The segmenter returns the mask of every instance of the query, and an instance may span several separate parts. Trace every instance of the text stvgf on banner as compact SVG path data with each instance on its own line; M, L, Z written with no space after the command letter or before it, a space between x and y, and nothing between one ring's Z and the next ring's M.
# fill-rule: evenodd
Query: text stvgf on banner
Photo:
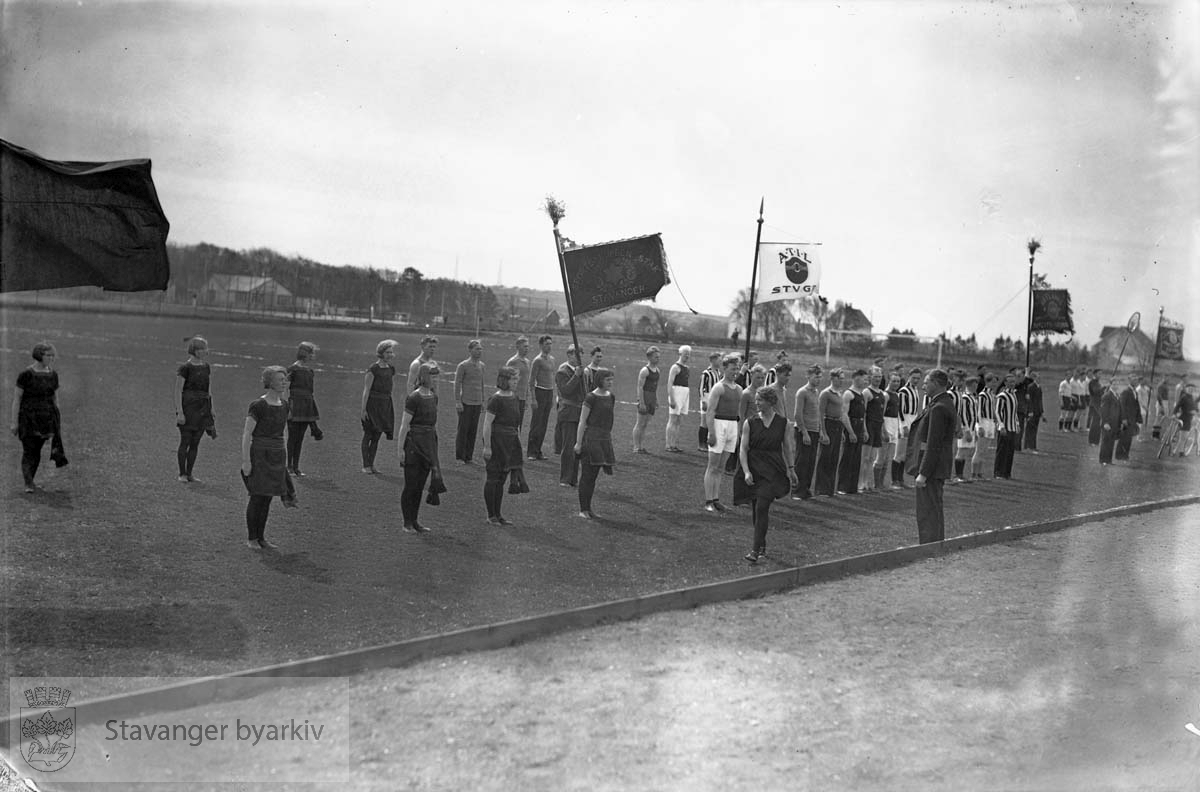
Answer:
M754 299L756 304L780 300L804 298L818 294L821 271L820 243L760 243L758 257L759 276Z

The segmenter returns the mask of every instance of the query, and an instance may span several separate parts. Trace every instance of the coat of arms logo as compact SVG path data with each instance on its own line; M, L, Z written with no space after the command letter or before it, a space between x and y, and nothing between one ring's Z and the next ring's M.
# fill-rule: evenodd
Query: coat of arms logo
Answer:
M72 694L69 689L57 687L35 687L24 692L29 706L21 708L21 755L30 766L41 772L57 771L68 764L75 752L75 708L65 706Z

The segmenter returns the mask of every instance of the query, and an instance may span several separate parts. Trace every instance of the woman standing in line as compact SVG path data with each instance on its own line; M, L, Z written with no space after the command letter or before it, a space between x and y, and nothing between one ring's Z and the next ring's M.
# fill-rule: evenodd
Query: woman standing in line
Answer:
M606 475L612 475L615 456L611 434L615 409L615 395L611 392L615 375L610 369L598 369L595 374L596 388L585 397L581 410L574 451L580 457L581 469L578 491L581 518L594 520L599 518L592 510L592 501L598 476L602 469Z
M365 373L361 405L361 421L363 429L362 449L362 473L367 474L379 474L374 465L381 434L385 435L389 441L393 439L395 420L392 398L393 382L396 370L392 363L398 342L387 338L376 346L377 359Z
M206 360L209 351L208 342L203 337L194 336L187 340L188 360L179 366L175 383L176 421L180 434L180 443L177 451L178 469L178 481L185 483L197 483L193 470L202 434L207 434L215 440L217 436L210 392L211 366Z
M247 546L252 549L276 548L276 545L265 539L265 528L272 498L279 495L286 507L296 507L295 491L287 471L284 432L289 412L289 404L281 397L287 386L287 370L280 366L269 366L262 371L262 384L268 391L249 405L242 438L242 458L241 473L249 495L246 513L248 535Z
M417 388L407 396L397 439L399 460L403 467L405 480L400 501L404 531L423 533L430 531L417 521L422 493L426 480L432 475L429 498L430 505L439 505L438 495L446 491L442 478L438 454L436 427L438 401L436 386L440 372L436 364L427 362L420 365L414 379Z
M786 421L778 410L778 393L771 387L761 387L755 392L754 406L757 413L747 418L743 425L739 454L741 476L735 478L734 505L752 504L753 549L743 557L753 564L766 557L766 536L768 531L770 506L775 499L784 497L799 484L793 464L794 455Z
M305 433L310 430L314 440L320 441L324 435L318 425L319 413L313 394L315 373L308 365L316 355L317 347L310 342L302 342L298 345L296 361L288 368L290 414L287 426L287 467L292 476L304 477L299 467L299 462Z
M489 398L486 406L482 431L483 454L486 465L486 476L483 494L488 514L487 522L496 525L513 525L501 513L505 478L511 475L517 492L522 491L517 484L518 480L523 484L523 455L519 435L521 411L513 388L520 374L516 368L504 366L497 373L497 392ZM524 492L530 491L525 484Z
M46 342L40 342L33 347L31 355L35 362L18 374L12 407L10 431L20 440L23 450L21 465L25 493L34 493L37 489L35 477L40 464L42 449L47 439L51 439L51 458L58 468L68 464L61 441L61 419L56 393L59 386L58 374L53 370L56 359L56 347Z

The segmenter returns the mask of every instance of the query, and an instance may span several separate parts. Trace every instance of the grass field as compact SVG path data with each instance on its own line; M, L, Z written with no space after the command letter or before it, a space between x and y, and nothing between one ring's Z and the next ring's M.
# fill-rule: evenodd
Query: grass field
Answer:
M719 518L702 512L703 455L661 453L664 416L655 416L648 435L649 456L628 454L635 409L630 402L642 348L630 342L605 343L606 361L617 371L617 474L601 478L596 498L599 523L578 520L575 492L558 487L556 462L527 463L531 494L505 497L505 514L517 524L503 529L484 525L482 466L453 466L454 410L448 397L440 405L440 442L449 490L439 507L422 506L422 520L433 532L420 536L401 533L398 500L403 478L391 443L380 449L378 478L360 474L358 409L363 371L373 360L378 331L6 309L0 346L3 381L12 385L33 343L44 338L56 343L69 467L43 466L36 496L21 493L17 442L3 443L4 580L7 675L186 676L226 672L567 608L911 544L916 540L911 492L780 503L773 512L771 563L753 569L740 560L752 537L747 509ZM1083 435L1045 432L1040 456L1018 454L1013 481L947 488L948 536L1197 491L1195 460L1154 461L1147 444L1135 444L1133 465L1101 469ZM259 374L264 364L289 364L300 339L318 343L316 392L326 439L305 444L300 510L273 509L267 533L281 548L261 554L245 548L245 492L238 477L241 426L247 405L261 393ZM218 440L203 439L193 486L176 483L173 384L185 337L195 332L210 339ZM452 365L465 356L466 336L442 336L439 360ZM484 338L489 368L511 355L511 338ZM399 371L417 352L417 336L400 336ZM693 448L697 418L687 417L681 445Z

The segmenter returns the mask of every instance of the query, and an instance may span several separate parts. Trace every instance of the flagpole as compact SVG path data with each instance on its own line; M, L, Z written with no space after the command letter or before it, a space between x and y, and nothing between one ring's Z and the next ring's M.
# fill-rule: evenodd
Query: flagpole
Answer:
M568 279L565 267L565 259L563 253L562 238L559 231L558 224L560 219L565 216L565 206L548 196L546 206L546 210L553 223L553 232L564 292L572 341L576 351L576 366L582 366L581 352L575 326L573 308Z
M1035 238L1031 238L1027 244L1029 255L1028 297L1027 318L1027 332L1025 350L1025 369L1028 370L1030 365L1030 352L1032 317L1033 306L1032 303L1032 296L1034 277L1033 269L1036 252L1041 246L1039 241Z
M1156 333L1154 348L1152 356L1152 366L1150 374L1150 386L1153 387L1155 369L1159 351L1161 329L1164 307L1160 305L1160 315Z
M763 211L765 203L765 195L760 199L760 212L757 222L757 229L749 299L745 345L745 353L744 362L749 360L752 331L752 323L754 306L755 290L761 233L763 222Z

